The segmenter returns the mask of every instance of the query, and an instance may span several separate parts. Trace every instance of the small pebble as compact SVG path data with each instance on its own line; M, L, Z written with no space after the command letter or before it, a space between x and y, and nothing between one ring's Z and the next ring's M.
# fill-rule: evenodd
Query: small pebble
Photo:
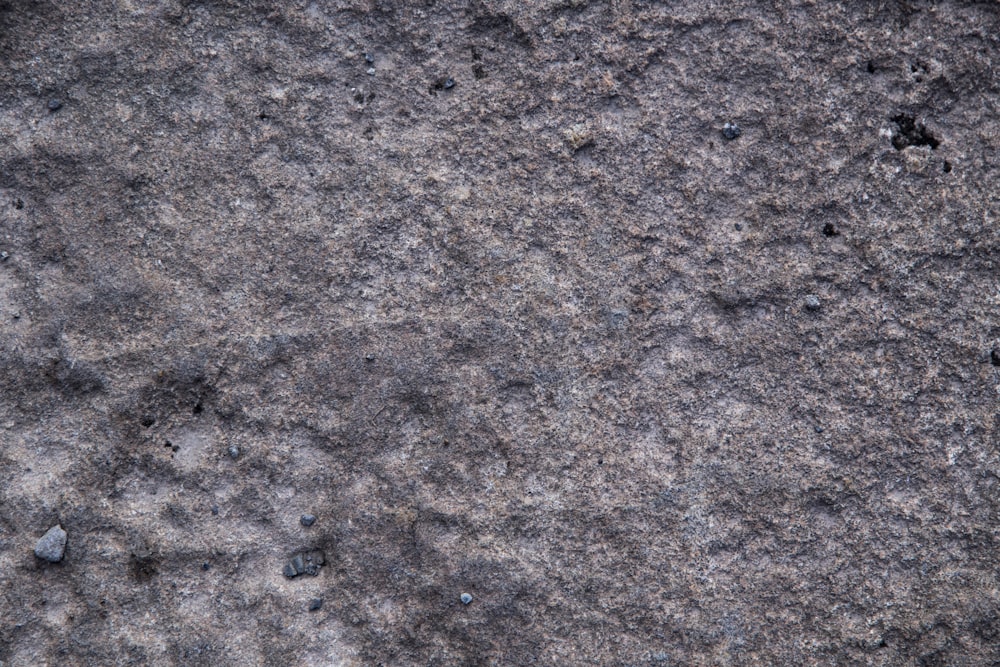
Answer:
M374 63L375 59L374 55L371 53L364 53L364 58L367 63L372 64Z
M726 122L721 131L724 138L728 140L734 140L742 135L742 129L736 124Z
M815 295L811 294L805 297L805 306L808 310L815 311L821 309L821 303L819 297Z
M219 508L216 504L211 507L211 511L212 515L218 515L219 513Z
M9 254L5 251L0 251L0 261L9 259Z
M316 520L316 516L311 514L303 514L300 519L300 524L305 527L309 527L313 525Z
M282 571L285 577L292 578L304 574L308 574L312 576L318 575L320 569L325 563L325 555L323 551L319 550L304 552L295 555L289 562L285 564Z
M231 458L235 460L240 456L240 450L236 445L231 445L228 449L228 453Z
M461 602L465 605L470 604L473 600L473 596L468 593L462 593L460 597Z
M202 564L202 570L204 571L208 571L210 568L210 563L206 562Z
M824 428L821 426L816 426L815 428L815 432L818 433L822 433L824 432Z
M310 602L309 609L310 612L317 611L321 609L323 605L323 600L320 598L315 598Z
M59 99L52 99L48 102L47 107L50 112L55 112L62 108L63 104Z
M33 551L37 557L53 563L61 561L63 557L67 538L67 534L59 524L49 529L42 538L39 539Z
M743 227L741 223L735 223L734 226L735 230L738 231L742 231Z
M370 75L374 75L376 72L375 68L370 68L367 70L367 74Z
M445 89L450 89L454 87L456 82L455 82L453 78L449 77L448 77L443 84Z

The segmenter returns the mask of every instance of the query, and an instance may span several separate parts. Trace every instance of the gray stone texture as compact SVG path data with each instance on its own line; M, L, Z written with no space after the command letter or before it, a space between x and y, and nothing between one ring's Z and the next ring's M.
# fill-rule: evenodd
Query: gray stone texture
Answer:
M61 526L57 525L49 529L37 542L34 548L34 553L37 557L53 563L61 561L63 559L67 538L67 533Z
M0 253L0 660L9 665L988 665L1000 661L1000 456L1000 270L1000 14L995 3L952 0L805 2L594 0L146 0L0 1ZM72 557L55 569L32 559L32 541L57 515L72 534ZM315 576L283 576L295 553L324 552ZM323 518L307 531L298 522L306 511Z

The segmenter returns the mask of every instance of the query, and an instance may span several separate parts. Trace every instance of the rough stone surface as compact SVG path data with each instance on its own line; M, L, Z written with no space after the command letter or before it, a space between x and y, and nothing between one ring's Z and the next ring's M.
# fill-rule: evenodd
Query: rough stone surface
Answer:
M34 548L34 553L37 557L53 563L61 561L64 555L67 538L67 532L57 525L49 529L37 542Z
M9 665L987 665L1000 661L1000 556L999 353L1000 14L994 2L907 0L823 2L533 0L529 1L260 0L0 1L0 252L0 500L0 660ZM57 516L73 537L73 558L61 568L38 567L31 542ZM328 561L315 577L284 578L281 568L295 552L322 548ZM297 520L307 510L324 518L307 532ZM742 130L734 142L719 134L726 122ZM823 307L805 314L810 293Z

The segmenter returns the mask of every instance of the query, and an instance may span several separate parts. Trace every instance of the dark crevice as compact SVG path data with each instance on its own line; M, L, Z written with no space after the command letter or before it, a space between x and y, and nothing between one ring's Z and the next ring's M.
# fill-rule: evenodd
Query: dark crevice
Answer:
M932 149L936 149L941 142L929 132L923 123L916 121L913 116L906 114L898 114L891 119L898 126L898 130L891 140L893 145L898 151L910 146L928 146Z

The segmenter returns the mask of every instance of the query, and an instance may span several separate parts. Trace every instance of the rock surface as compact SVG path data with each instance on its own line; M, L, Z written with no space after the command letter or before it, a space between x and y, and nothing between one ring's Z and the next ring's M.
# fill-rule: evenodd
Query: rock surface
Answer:
M37 557L53 563L61 561L64 555L67 538L67 533L63 530L61 526L56 525L49 529L37 542L34 548L34 553Z
M0 258L0 659L6 666L67 665L986 665L1000 661L1000 454L999 450L1000 16L994 3L945 0L810 2L625 1L157 0L137 2L0 1ZM61 568L37 567L30 542L56 516L73 536L73 558ZM327 558L317 577L283 577L290 556L320 548ZM307 531L298 522L307 511L323 518Z

